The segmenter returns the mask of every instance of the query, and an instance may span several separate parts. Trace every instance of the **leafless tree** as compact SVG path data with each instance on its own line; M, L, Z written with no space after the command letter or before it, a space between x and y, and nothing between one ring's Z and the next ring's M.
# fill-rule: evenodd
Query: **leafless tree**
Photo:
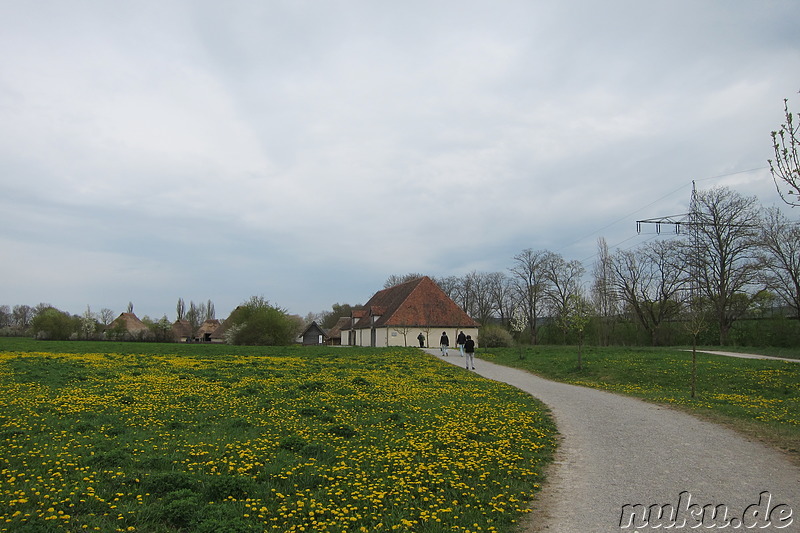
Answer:
M487 324L491 319L493 315L493 309L491 293L490 273L473 271L464 276L464 287L469 290L469 294L468 298L469 304L464 309L468 314L482 324Z
M203 307L197 305L192 301L190 301L189 308L185 315L185 319L189 323L190 329L190 337L192 340L196 337L200 327L204 320L203 316Z
M179 297L176 306L176 320L180 321L185 319L186 311L186 307L183 298Z
M613 274L612 259L605 239L601 237L598 241L598 259L594 266L593 273L592 296L594 307L598 315L600 324L599 333L599 340L601 345L608 345L613 328L614 321L619 314L619 301L613 287Z
M771 132L775 159L768 160L777 191L784 202L793 206L800 206L800 157L798 153L800 146L800 124L794 122L795 115L790 112L788 106L788 99L784 99L784 105L785 123L776 131Z
M27 329L30 325L30 323L34 316L34 311L29 305L15 305L12 310L12 319L15 327L21 330Z
M696 247L687 255L691 269L698 277L698 288L703 291L714 311L720 334L720 344L727 345L731 326L746 312L752 298L748 291L757 280L758 270L755 241L759 219L758 203L755 197L745 197L727 187L716 187L710 190L697 192L694 196L691 209L697 238Z
M620 250L614 254L611 264L613 274L611 282L614 290L650 337L652 345L658 344L658 334L663 323L678 316L681 311L681 298L686 280L683 260L684 248L680 241L672 240L657 240L646 243L634 250Z
M108 326L114 319L114 313L111 309L107 308L102 308L99 314L99 319L103 326Z
M760 279L768 288L776 293L781 300L791 307L796 317L800 320L800 226L795 222L790 222L786 216L777 208L770 208L764 212L760 232L759 243L762 249L759 255L760 265Z
M548 283L546 291L546 300L553 316L561 323L560 318L568 312L570 297L581 292L581 279L586 270L578 260L567 261L559 254L551 253L545 264L544 276ZM566 341L568 330L562 329Z
M514 289L511 278L502 272L491 272L487 276L488 287L491 307L493 312L504 326L508 326L513 310L515 302L514 295Z
M11 309L9 305L0 305L0 328L9 327L12 325L12 313Z
M423 274L417 273L410 273L403 275L396 275L394 274L389 276L383 286L384 289L392 287L396 285L417 279L424 276Z
M546 275L546 269L552 253L544 250L535 251L531 249L525 249L513 258L514 264L510 269L519 303L523 310L530 334L531 344L537 344L538 340L539 318L544 306L546 293L550 283Z
M449 276L442 278L432 278L434 282L438 285L447 296L455 301L456 299L456 294L461 283L460 277L454 276Z

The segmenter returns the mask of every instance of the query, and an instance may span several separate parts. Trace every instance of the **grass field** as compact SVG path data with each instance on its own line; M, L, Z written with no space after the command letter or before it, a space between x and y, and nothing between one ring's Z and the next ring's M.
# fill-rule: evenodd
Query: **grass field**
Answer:
M500 364L525 369L547 378L634 396L686 410L732 427L789 453L795 462L800 462L800 363L737 358L697 353L697 377L695 398L691 398L691 352L677 349L657 348L584 347L582 370L577 370L577 348L560 346L480 350L479 356Z
M541 404L523 393L443 363L414 349L294 348L248 348L170 344L50 342L0 338L0 531L48 533L67 531L227 532L276 531L415 531L512 531L525 510L555 445L555 429Z

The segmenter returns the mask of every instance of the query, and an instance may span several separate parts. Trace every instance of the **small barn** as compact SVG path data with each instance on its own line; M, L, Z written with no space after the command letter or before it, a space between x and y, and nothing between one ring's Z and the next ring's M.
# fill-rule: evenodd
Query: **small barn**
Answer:
M220 320L216 319L207 319L201 324L195 337L198 341L203 342L214 342L216 339L212 337L215 331L219 328L221 324Z
M328 338L326 331L317 324L316 321L312 321L300 335L300 342L304 345L322 345L326 343Z

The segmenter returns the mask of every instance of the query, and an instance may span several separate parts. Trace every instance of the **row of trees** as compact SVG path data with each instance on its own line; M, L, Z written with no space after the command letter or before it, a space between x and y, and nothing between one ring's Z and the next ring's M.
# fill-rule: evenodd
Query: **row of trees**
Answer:
M58 309L47 303L42 303L34 307L23 305L0 305L0 335L29 335L41 339L64 340L123 340L171 342L176 340L173 324L166 316L156 320L145 316L140 319L147 328L133 333L127 330L125 321L114 322L115 315L109 308L96 313L89 307L80 315L74 315ZM291 315L284 309L271 305L265 298L254 296L237 307L229 318L224 340L230 344L247 345L289 345L304 327L304 322L299 316ZM191 302L187 307L183 299L179 298L176 308L177 320L189 324L192 337L196 334L201 324L209 319L215 319L214 303L209 299L204 305ZM133 314L133 304L129 303L125 312Z
M742 317L762 317L780 312L800 318L800 227L776 208L762 209L754 197L746 197L724 186L694 193L689 212L673 238L660 236L631 249L610 251L604 239L599 239L597 259L589 273L580 261L568 260L553 251L527 249L517 254L507 272L472 272L460 277L454 276L434 279L441 288L469 314L483 324L499 323L536 345L539 341L542 326L559 329L564 340L569 332L581 334L590 320L599 344L614 343L614 334L622 322L634 323L645 332L652 344L660 344L666 327L679 322L685 324L689 333L696 335L690 324L717 331L719 344L729 344L731 329ZM419 276L414 273L403 276L391 276L386 283L386 287Z

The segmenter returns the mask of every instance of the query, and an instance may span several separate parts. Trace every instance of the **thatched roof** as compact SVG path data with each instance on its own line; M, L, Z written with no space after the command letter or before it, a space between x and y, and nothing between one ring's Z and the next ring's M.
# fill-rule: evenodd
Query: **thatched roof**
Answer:
M130 333L136 333L149 330L148 326L141 321L134 313L120 313L122 314L109 324L108 329L116 329L121 327L126 331Z

